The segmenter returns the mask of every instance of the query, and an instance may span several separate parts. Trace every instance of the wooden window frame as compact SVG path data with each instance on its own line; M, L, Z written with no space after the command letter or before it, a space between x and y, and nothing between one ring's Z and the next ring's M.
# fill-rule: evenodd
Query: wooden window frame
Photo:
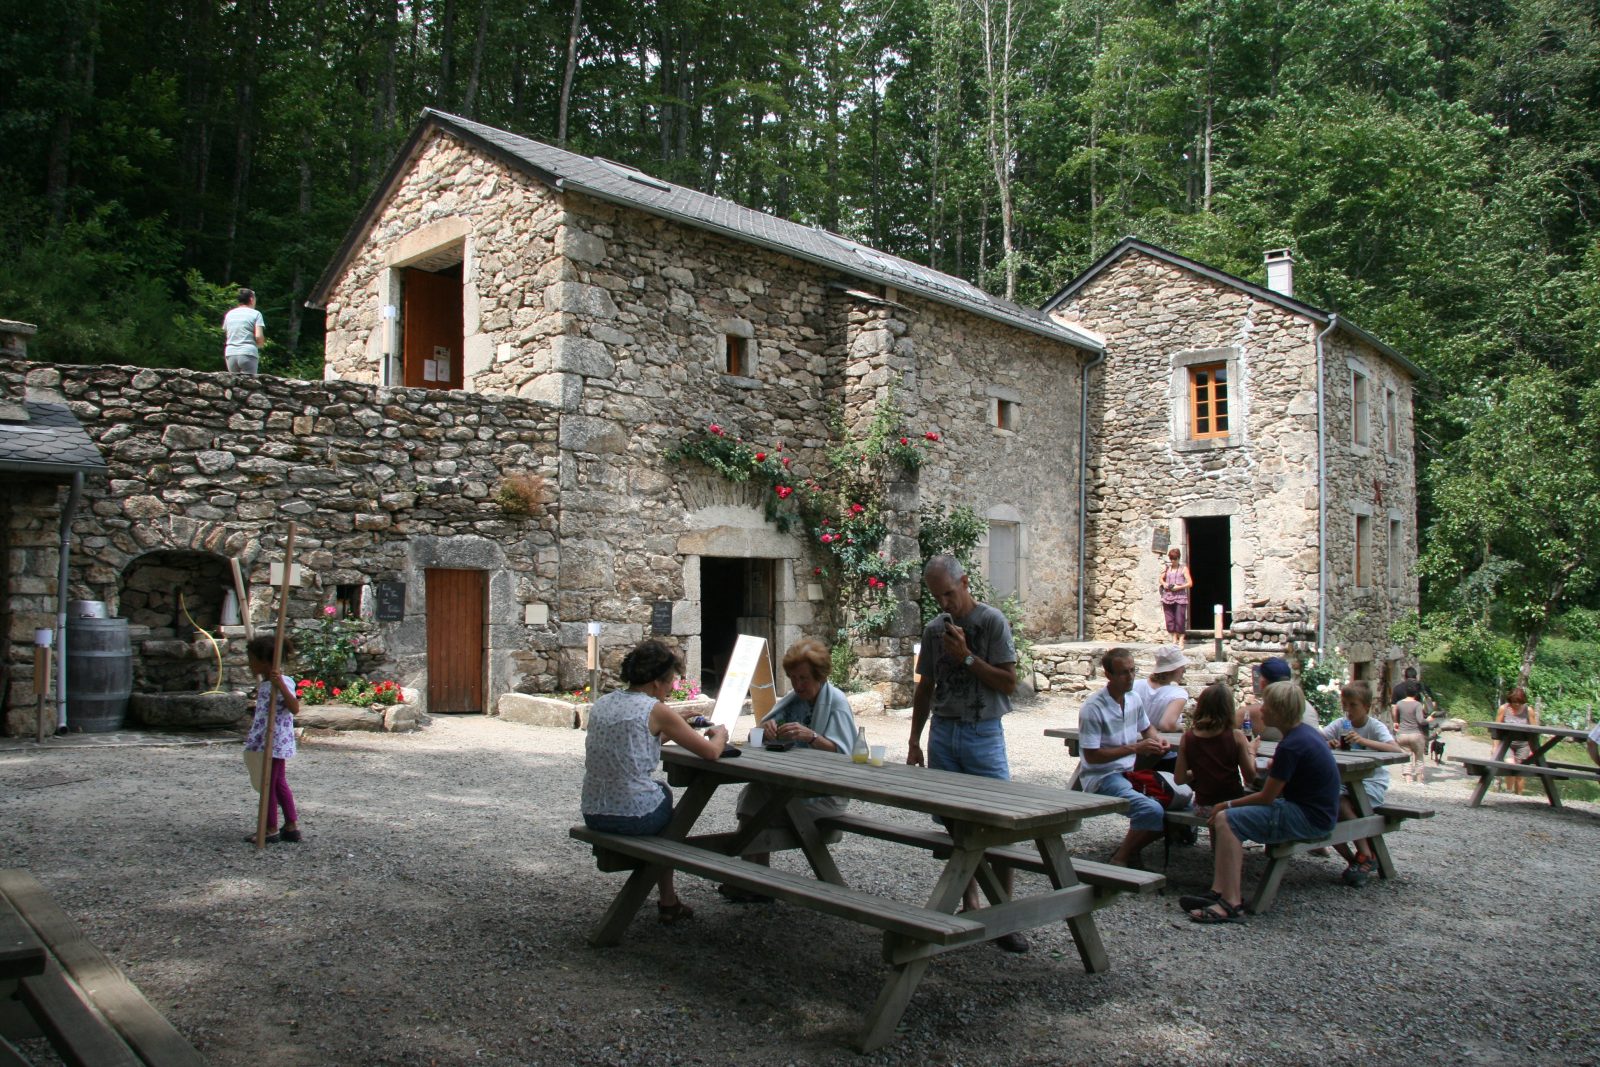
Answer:
M1220 417L1215 413L1219 397L1224 406L1228 406L1227 373L1227 362L1220 362L1193 365L1188 368L1189 432L1190 439L1201 440L1225 438L1230 437L1231 410L1224 410ZM1205 388L1204 402L1207 410L1208 429L1201 430L1202 388L1198 380L1201 374L1209 374L1209 386ZM1223 376L1219 382L1217 374L1220 370Z
M995 396L994 415L994 429L1012 432L1016 431L1020 413L1020 406L1018 402Z
M724 337L724 374L742 377L749 375L749 362L748 357L749 339L737 334L727 333Z
M1355 538L1353 575L1355 588L1359 590L1371 588L1372 569L1371 552L1372 548L1371 533L1372 516L1359 514L1355 516L1354 531Z
M1404 534L1402 521L1398 519L1390 519L1388 525L1387 557L1386 561L1388 585L1389 590L1398 590L1401 586L1401 569L1398 565L1403 552Z
M1371 441L1370 410L1371 392L1371 384L1369 376L1359 370L1352 370L1352 445L1359 447L1370 447Z
M1398 443L1398 423L1399 419L1398 398L1395 390L1386 388L1384 394L1385 448L1386 454L1392 456L1397 455Z

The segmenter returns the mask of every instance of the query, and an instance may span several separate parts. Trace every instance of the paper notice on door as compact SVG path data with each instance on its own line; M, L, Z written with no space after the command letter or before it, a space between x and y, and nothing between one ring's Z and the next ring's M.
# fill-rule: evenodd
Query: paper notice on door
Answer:
M749 694L754 715L757 722L772 708L776 701L773 672L765 638L742 634L738 638L722 682L711 717L713 724L727 727L731 735L736 735L734 728L740 716L745 697Z
M447 346L437 346L433 347L435 370L435 380L448 383L451 379L451 351Z
M423 380L426 382L434 382L438 380L437 371L437 364L435 360L429 359L423 360Z

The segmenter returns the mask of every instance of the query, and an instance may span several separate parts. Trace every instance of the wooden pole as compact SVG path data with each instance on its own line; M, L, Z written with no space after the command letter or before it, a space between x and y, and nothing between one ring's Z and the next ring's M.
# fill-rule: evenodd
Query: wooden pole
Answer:
M35 687L37 695L37 710L36 714L37 742L43 744L48 733L54 733L54 718L49 707L48 696L52 665L52 648L48 646L35 646ZM47 732L47 718L50 727Z
M255 847L259 850L266 846L268 805L272 787L272 758L279 692L278 686L270 685L265 731L263 740L262 767ZM287 618L287 606L293 573L295 524L291 519L287 527L285 554L279 598L273 663L274 673L281 670L283 644Z

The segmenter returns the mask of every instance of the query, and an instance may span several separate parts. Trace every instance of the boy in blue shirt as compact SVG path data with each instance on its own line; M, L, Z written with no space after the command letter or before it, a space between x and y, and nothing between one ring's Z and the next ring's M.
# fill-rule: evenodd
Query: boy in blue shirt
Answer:
M1262 708L1267 724L1282 731L1263 789L1238 799L1221 802L1212 809L1211 826L1214 848L1214 876L1211 893L1179 898L1192 921L1204 924L1244 921L1241 886L1244 839L1266 844L1310 839L1329 834L1338 818L1341 779L1330 749L1318 730L1302 721L1306 704L1302 689L1290 680L1267 686Z

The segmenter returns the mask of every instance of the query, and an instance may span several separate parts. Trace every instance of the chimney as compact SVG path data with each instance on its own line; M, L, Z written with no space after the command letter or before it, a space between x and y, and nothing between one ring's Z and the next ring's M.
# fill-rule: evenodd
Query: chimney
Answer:
M1294 297L1293 275L1294 261L1290 248L1268 250L1264 255L1267 281L1267 288L1287 297Z

